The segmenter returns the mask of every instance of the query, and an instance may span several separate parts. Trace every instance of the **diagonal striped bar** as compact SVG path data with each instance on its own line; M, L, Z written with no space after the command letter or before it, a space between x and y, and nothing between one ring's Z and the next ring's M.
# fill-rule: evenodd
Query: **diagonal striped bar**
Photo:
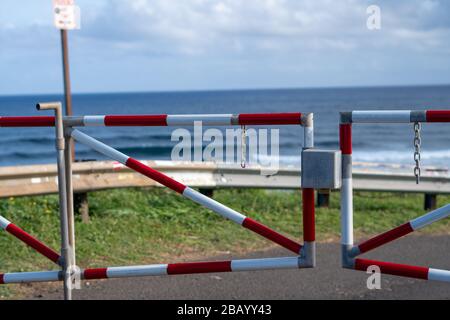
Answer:
M356 256L363 253L367 252L406 235L416 230L418 230L428 225L445 218L450 215L450 204L439 208L419 217L393 229L383 233L375 237L365 241L352 248L351 252L351 256Z
M58 264L60 259L60 255L55 251L47 246L43 243L20 228L5 218L0 215L0 228L3 229L17 238L38 252L52 261Z
M217 213L223 217L236 223L293 252L299 254L301 248L300 244L292 240L264 225L208 197L154 169L136 160L77 130L72 130L71 135L74 139L86 145L112 159L120 162L130 168L154 180L193 201Z

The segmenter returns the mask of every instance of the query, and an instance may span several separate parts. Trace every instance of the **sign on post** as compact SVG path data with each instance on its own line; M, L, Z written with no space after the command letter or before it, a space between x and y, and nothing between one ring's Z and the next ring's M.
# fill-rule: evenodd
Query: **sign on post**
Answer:
M75 0L53 0L54 21L54 25L59 29L67 30L80 29L80 8L75 5Z

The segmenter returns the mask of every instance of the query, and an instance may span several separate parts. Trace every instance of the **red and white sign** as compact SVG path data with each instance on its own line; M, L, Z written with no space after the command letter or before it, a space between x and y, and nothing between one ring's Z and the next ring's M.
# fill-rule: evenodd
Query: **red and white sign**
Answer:
M53 0L54 22L55 26L59 29L69 30L76 29L80 29L80 8L75 5L75 0Z

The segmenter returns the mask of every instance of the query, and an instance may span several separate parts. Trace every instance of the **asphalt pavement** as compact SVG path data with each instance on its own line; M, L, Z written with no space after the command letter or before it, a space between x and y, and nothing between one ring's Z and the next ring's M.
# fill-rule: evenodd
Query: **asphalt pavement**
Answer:
M317 267L313 269L287 270L277 270L173 276L99 280L82 283L82 290L74 290L74 299L234 299L238 300L257 299L450 299L450 283L444 283L406 278L387 275L382 275L381 290L368 290L366 284L368 275L360 271L342 269L340 265L339 243L319 243L317 249ZM450 270L450 236L421 236L405 237L365 255L365 257L379 260L425 266ZM227 255L207 258L201 260L215 260L237 258L258 258L290 255L287 251L281 248L275 248L240 256ZM29 299L62 299L62 290L57 288L46 292L40 292Z

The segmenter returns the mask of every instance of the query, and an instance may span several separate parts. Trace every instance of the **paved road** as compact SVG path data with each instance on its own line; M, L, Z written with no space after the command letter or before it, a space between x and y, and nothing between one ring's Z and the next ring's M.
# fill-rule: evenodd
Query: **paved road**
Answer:
M226 273L199 275L186 275L167 277L155 277L124 279L113 279L101 281L92 281L89 286L83 285L83 289L74 291L74 299L450 299L450 283L443 283L382 275L382 290L367 290L366 285L367 275L363 272L340 269L339 244L318 244L317 268L313 269ZM380 259L393 262L404 263L450 269L450 236L410 236L386 246L367 256L369 258ZM273 249L268 251L250 254L245 257L266 257L287 255L284 249ZM60 299L62 295L61 290L42 294L40 297L30 297L36 299ZM230 258L225 255L216 259Z

